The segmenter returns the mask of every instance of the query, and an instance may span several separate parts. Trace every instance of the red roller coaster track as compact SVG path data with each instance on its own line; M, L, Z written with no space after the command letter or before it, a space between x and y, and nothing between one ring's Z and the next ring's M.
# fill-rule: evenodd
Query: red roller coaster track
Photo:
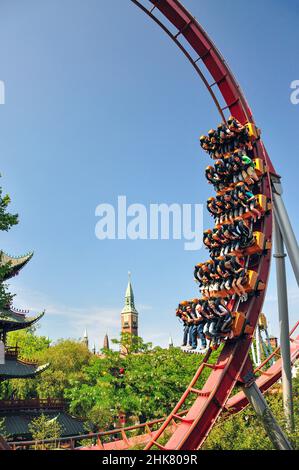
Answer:
M253 369L248 355L253 335L244 335L237 339L227 341L216 364L212 365L208 363L210 350L207 354L187 389L174 409L164 422L158 431L151 438L145 448L146 450L156 447L162 450L174 450L178 449L189 450L199 449L219 416L226 406L231 392L238 381L246 382L248 375ZM222 120L226 121L225 114L229 112L243 124L251 123L255 124L252 112L244 95L236 79L218 49L205 31L197 21L183 6L178 0L150 0L152 7L148 8L138 0L130 0L136 5L160 26L186 56L206 86L221 116ZM262 141L260 140L255 144L254 157L262 159L267 169L267 173L261 184L261 192L267 199L270 209L262 220L255 225L255 230L262 231L268 244L268 249L264 255L260 257L259 262L255 269L258 276L258 281L266 287L270 270L273 220L272 211L272 197L270 175L276 174ZM247 322L254 329L257 323L263 304L266 292L266 288L260 290L258 296L251 297L247 302L239 305L239 311L245 314ZM201 390L196 388L196 384L204 368L211 368L211 373L204 386ZM191 396L195 397L193 405L186 415L181 413L186 400ZM169 21L176 29L175 33L171 32L167 25L155 15L155 11L160 11L165 19ZM169 431L170 437L167 443L162 446L159 442L159 438L164 435L165 431ZM201 63L213 78L213 84L209 82L200 66ZM194 53L194 57L184 46L181 38L188 42ZM223 106L219 101L214 91L215 87L218 88L223 100ZM262 376L259 380L262 389L268 381ZM246 398L235 402L235 407L239 403L246 403ZM273 377L279 366L275 363ZM177 423L173 430L173 422Z
M189 386L172 412L145 448L146 450L156 447L162 450L175 449L192 450L200 448L224 407L236 383L251 370L251 365L248 359L248 354L252 339L252 335L244 335L238 339L227 341L219 357L217 364L213 365L209 364L209 351ZM153 7L149 10L137 0L131 0L154 20L182 50L197 71L212 97L223 121L227 112L236 117L242 124L251 123L255 124L251 110L243 93L234 76L220 53L208 35L193 16L176 0L151 0ZM254 328L256 324L263 305L266 289L259 291L259 296L250 298L246 303L240 304L239 311L245 314L249 324ZM269 203L272 203L270 173L276 174L262 142L258 141L254 150L255 158L261 158L267 167L267 176L263 178L261 191ZM258 281L267 285L270 268L271 254L271 248L262 256L256 269ZM254 228L262 232L270 247L272 240L272 209L261 221L256 224ZM165 445L159 444L159 439L169 427L175 418L180 422ZM206 367L213 369L202 390L196 389L196 384L200 375ZM194 403L186 416L181 417L179 413L186 400L190 395L195 397ZM177 32L173 34L154 14L154 10L159 10L168 21L175 27ZM199 62L205 67L215 82L209 83L199 66ZM182 37L188 42L195 54L194 59L180 41ZM225 103L221 105L214 92L214 86L218 88Z
M176 406L157 432L153 433L145 449L156 447L162 450L192 450L200 448L223 410L229 408L238 411L248 404L244 396L236 395L228 401L233 389L238 382L246 382L252 371L252 366L248 357L249 350L252 340L252 333L226 342L216 364L209 364L210 350L207 354L188 387ZM219 51L203 28L178 0L150 0L151 8L148 8L138 0L130 0L159 25L183 52L197 72L207 88L220 114L222 120L226 121L226 114L230 113L243 124L251 123L255 124L252 112L236 79ZM267 287L271 258L272 232L272 197L270 175L276 174L262 141L257 140L254 150L254 157L262 159L267 169L266 174L262 179L260 192L267 198L269 209L263 218L255 224L254 231L263 232L268 248L254 268L257 274L257 286L259 282ZM266 292L265 287L246 302L240 304L238 311L244 314L248 323L254 330L263 305ZM280 365L277 361L268 371L263 373L258 381L263 392L280 376ZM198 379L205 368L211 369L210 376L201 390L196 388ZM154 15L157 10L176 28L175 34L168 29L167 24ZM183 406L191 395L195 400L188 412L184 411ZM159 443L159 438L163 436L167 430L171 436L166 444ZM182 38L189 43L195 57L183 46ZM214 80L211 84L203 71L206 69ZM223 105L214 92L215 88L219 89ZM298 340L291 348L298 354ZM253 259L249 258L249 264Z

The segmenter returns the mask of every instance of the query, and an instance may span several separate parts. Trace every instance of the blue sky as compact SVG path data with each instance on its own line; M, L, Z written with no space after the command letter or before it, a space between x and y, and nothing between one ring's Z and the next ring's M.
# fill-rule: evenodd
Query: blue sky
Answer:
M0 0L1 79L6 83L6 103L0 106L0 145L2 184L13 200L12 209L20 213L20 224L9 233L1 233L1 248L16 256L32 249L36 252L33 260L11 284L11 290L17 293L15 306L39 310L45 308L47 313L41 323L40 332L53 338L81 336L86 326L91 342L101 346L106 330L112 338L119 333L119 317L123 304L128 270L132 271L136 303L140 313L140 334L155 344L165 345L171 332L177 345L181 340L181 329L174 316L174 309L179 300L196 296L192 266L207 256L204 248L198 252L184 252L183 241L99 241L95 236L95 207L101 203L115 204L118 195L126 195L129 203L204 203L211 192L202 175L208 160L199 147L198 136L219 122L219 118L204 87L185 58L164 33L128 0L42 0L13 1ZM299 37L298 25L299 5L297 1L253 0L246 6L237 0L208 0L183 0L186 6L206 29L226 58L245 92L274 164L284 181L285 199L295 230L298 235L297 199L299 106L290 103L290 83L299 78L297 45ZM265 311L268 316L272 333L278 333L275 275L271 275ZM288 268L291 324L298 318L298 293L294 276ZM205 212L205 226L211 225L209 217Z

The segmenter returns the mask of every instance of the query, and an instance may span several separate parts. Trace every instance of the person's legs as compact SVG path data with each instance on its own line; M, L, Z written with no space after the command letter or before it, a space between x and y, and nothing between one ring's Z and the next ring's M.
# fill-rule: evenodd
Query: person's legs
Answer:
M218 321L218 319L215 319L211 320L211 321L209 329L209 333L212 337L216 335L216 328Z
M243 295L245 291L240 286L240 278L235 278L233 281L233 282L232 286L237 295L240 297Z
M194 325L189 325L188 343L189 346L192 347L192 345L193 331Z
M227 332L227 330L229 330L232 324L232 315L229 313L224 317L223 322L221 327L221 331L223 332Z
M191 340L190 346L194 349L198 348L197 347L197 325L193 325L191 326L190 337L190 342Z
M207 344L206 342L206 338L204 332L204 321L203 321L201 322L200 322L197 328L197 332L198 336L199 337L201 342L201 346L204 348L206 348Z
M182 346L187 346L188 338L189 329L189 325L187 324L185 324L183 330L183 342Z
M255 171L253 167L249 167L247 171L248 174L250 178L251 178L255 181L258 182L259 180L259 178Z

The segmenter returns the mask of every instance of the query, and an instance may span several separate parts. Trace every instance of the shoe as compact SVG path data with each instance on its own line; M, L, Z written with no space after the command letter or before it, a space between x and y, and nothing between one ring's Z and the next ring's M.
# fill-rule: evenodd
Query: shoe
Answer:
M187 350L192 350L193 349L192 346L189 345L184 348Z

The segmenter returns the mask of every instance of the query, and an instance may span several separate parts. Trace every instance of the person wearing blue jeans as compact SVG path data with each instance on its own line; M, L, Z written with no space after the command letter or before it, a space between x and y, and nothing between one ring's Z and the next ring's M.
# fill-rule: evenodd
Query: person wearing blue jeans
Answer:
M189 337L190 337L190 326L192 326L187 323L184 323L183 334L183 342L182 347L187 346Z
M201 349L206 349L207 345L207 343L205 335L203 331L204 330L205 320L201 320L197 326L197 335L201 342Z
M189 334L189 348L187 349L196 349L197 347L197 336L196 327L195 323L196 315L194 311L190 305L188 305L186 309L186 313L188 318Z
M190 323L191 319L187 312L182 310L179 305L179 307L176 312L176 316L183 322L183 340L182 347L189 345L190 349L191 347L191 342L192 344L191 335L191 327L194 326Z
M206 321L204 315L204 308L202 304L203 303L198 303L195 309L196 319L196 333L193 334L200 339L201 343L201 349L205 349L207 346L206 338L204 332L204 328Z

